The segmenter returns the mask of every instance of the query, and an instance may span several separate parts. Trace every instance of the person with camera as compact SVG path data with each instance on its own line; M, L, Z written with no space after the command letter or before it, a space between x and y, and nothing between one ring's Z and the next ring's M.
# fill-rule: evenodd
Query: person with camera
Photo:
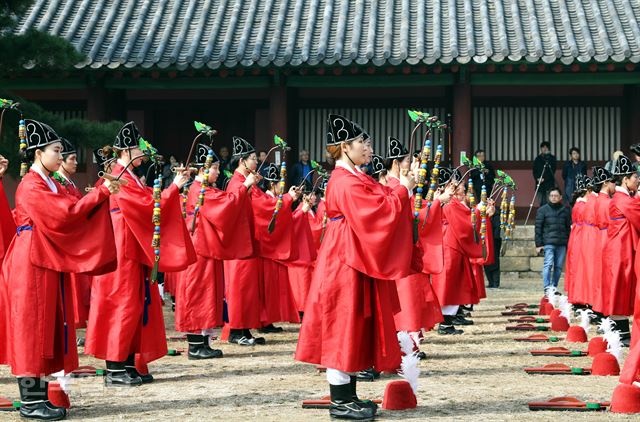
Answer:
M538 187L537 193L541 206L546 205L548 196L552 188L556 187L555 178L555 174L557 161L555 156L550 151L550 143L545 141L540 143L540 154L535 159L533 165L533 176Z

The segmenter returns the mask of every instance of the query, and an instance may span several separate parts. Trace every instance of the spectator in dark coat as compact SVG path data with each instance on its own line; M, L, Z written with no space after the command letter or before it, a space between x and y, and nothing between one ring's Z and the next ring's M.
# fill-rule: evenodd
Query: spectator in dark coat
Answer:
M502 245L500 222L500 213L496 212L491 218L492 230L494 249L494 263L489 265L485 265L484 269L488 282L488 288L500 288L500 253Z
M487 195L490 195L495 182L495 170L491 164L486 161L486 153L482 148L475 151L475 157L484 164L485 168L483 170L484 183L486 187ZM483 182L480 171L476 169L470 171L470 176L472 180L477 204L480 200L481 188Z
M566 255L569 236L571 228L571 210L562 204L562 195L559 188L552 188L549 193L549 202L538 209L536 216L535 229L535 243L537 252L539 253L544 250L544 261L543 274L544 288L551 286L557 287L560 278Z
M309 177L305 180L306 177L313 168L310 161L310 157L309 152L305 150L301 150L299 155L300 161L294 164L291 170L291 181L293 185L300 185L304 179L305 181L305 185L306 190L311 190L313 186L313 177Z
M587 173L586 163L580 159L580 150L576 147L572 147L570 150L570 159L565 162L562 172L562 177L564 181L564 188L565 192L564 194L565 204L570 204L575 187L575 181L578 174L586 175Z
M546 204L549 191L553 188L557 186L555 181L556 161L556 157L550 153L550 144L546 141L540 143L540 154L535 159L533 165L533 175L536 185L540 182L540 186L538 190L538 197L541 206Z
M230 156L228 147L222 146L219 151L219 168L220 174L216 183L217 187L220 189L225 189L227 183L229 179L225 171L234 172L229 167L230 160Z

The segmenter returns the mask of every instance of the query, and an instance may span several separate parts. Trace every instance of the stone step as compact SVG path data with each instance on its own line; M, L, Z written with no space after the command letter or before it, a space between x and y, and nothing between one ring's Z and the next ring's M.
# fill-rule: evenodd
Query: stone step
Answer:
M535 240L535 225L528 225L526 226L516 226L516 227L513 233L512 239L517 240Z
M500 258L500 266L501 272L511 272L530 271L530 257L514 257L506 256Z
M514 257L518 256L529 257L536 255L535 244L533 240L509 240L506 244L505 256L510 257Z

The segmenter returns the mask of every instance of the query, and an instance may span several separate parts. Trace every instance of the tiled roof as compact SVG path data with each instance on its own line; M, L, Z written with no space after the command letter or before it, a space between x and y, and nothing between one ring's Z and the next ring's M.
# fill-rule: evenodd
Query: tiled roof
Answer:
M210 67L260 66L375 65L416 64L518 61L539 62L640 61L640 0L211 0L37 0L21 21L19 29L36 28L64 37L87 57L78 67L175 67L179 69Z

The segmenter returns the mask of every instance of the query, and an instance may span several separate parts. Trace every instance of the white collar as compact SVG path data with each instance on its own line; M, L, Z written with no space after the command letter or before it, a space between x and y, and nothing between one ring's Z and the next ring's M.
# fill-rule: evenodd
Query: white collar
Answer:
M117 161L121 166L125 167L127 172L132 176L138 185L139 187L143 188L145 187L141 182L139 178L132 172L131 168L126 166L126 165L121 159L117 159Z
M195 181L197 181L201 183L202 183L204 179L201 175L197 175L195 178Z
M268 190L266 192L267 196L268 195L275 198L275 194L272 191Z
M335 165L335 167L341 167L345 169L351 173L355 175L356 175L356 173L354 169L350 167L347 163L342 160L336 160Z
M53 181L49 176L45 175L39 167L35 165L32 165L31 169L38 173L42 179L46 182L51 191L58 194L58 190L56 185Z
M620 192L626 194L628 196L630 196L630 194L628 190L625 187L621 186L616 186L615 188L616 192Z

